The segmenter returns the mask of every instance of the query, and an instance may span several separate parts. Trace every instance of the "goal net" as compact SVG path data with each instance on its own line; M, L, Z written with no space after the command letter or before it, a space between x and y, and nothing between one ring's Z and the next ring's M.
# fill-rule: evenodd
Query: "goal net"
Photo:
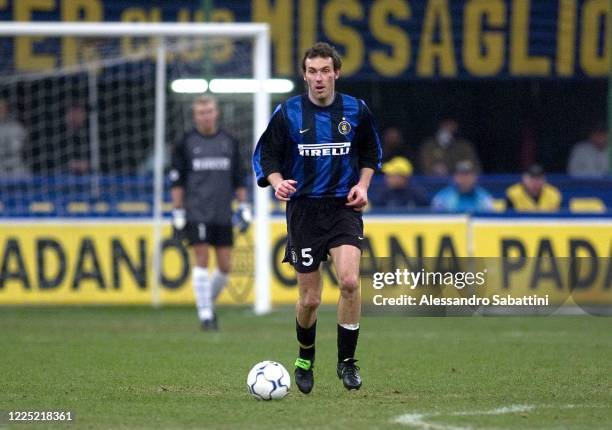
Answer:
M149 278L153 301L158 302L163 284L161 244L167 237L167 223L162 218L170 209L169 185L166 176L172 146L192 127L191 106L194 98L201 94L214 95L219 101L222 126L239 140L245 168L249 166L253 143L266 125L270 102L260 83L268 78L269 59L267 26L252 24L210 25L202 24L59 24L6 23L0 25L0 189L2 217L52 217L62 218L105 217L150 220L152 228L152 264ZM236 270L254 272L253 261L239 249L233 263ZM249 294L244 287L228 290L238 302ZM260 297L258 313L269 309L269 298ZM257 194L251 180L251 199Z

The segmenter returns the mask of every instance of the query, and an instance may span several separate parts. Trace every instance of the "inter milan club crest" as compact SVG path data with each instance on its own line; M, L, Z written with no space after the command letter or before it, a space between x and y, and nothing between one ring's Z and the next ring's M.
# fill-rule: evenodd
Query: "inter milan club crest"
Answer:
M341 122L338 125L338 130L341 134L346 135L351 131L351 126L349 122L343 117Z

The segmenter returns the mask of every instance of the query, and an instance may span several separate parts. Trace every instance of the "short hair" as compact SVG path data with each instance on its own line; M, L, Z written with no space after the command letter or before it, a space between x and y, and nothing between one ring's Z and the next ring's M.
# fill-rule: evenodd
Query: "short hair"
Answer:
M334 47L327 43L323 42L317 42L310 48L306 51L302 59L302 63L301 64L303 73L306 71L306 67L305 63L306 59L310 59L319 57L322 58L331 58L333 63L334 71L341 69L342 63L340 56Z
M198 105L201 104L214 104L218 109L218 103L217 98L212 96L206 95L201 95L194 99L192 106Z

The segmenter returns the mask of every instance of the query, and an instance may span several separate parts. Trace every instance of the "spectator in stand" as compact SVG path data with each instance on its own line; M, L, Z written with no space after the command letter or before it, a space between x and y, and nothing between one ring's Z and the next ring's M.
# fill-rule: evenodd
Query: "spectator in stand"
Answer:
M579 142L575 145L570 156L568 166L568 174L575 177L601 178L611 174L610 167L610 158L608 140L608 136L606 127L603 123L597 125L591 129L587 140Z
M562 196L559 190L548 183L543 168L539 165L534 164L525 171L522 176L521 182L510 186L506 191L506 203L507 209L512 209L518 212L554 212L559 210L562 202Z
M56 127L38 130L38 136L33 136L35 140L33 153L35 157L32 163L34 172L41 175L74 174L79 175L89 173L90 167L90 151L87 124L87 114L85 108L77 103L69 106L64 113L63 120L56 131Z
M401 131L398 127L393 126L385 129L382 135L383 157L383 163L388 161L395 157L400 157L409 158L408 149Z
M411 183L411 178L413 171L413 167L409 160L403 157L397 156L382 165L382 170L384 177L385 187L380 192L372 193L370 200L373 206L382 208L404 210L430 206L424 190L414 187Z
M61 154L60 167L63 172L80 175L89 173L90 169L90 151L87 127L87 113L83 106L76 104L69 107L65 115L65 123L61 141Z
M493 210L493 199L490 193L483 188L477 185L478 176L476 167L472 160L464 160L457 163L454 172L452 183L438 192L434 197L432 203L432 209L437 211L458 212L466 212L489 211Z
M30 172L24 161L24 148L27 136L26 130L15 118L11 116L8 101L4 99L0 99L0 176L14 178L28 176Z
M481 167L479 159L473 144L459 136L459 124L455 119L447 118L440 121L438 130L435 135L426 140L421 146L419 155L422 171L425 175L432 176L449 176L459 161L470 160L477 172L481 172Z

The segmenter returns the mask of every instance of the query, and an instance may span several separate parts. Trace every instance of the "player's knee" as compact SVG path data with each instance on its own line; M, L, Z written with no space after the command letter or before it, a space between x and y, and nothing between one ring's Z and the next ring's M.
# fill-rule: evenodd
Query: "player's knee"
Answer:
M345 274L341 276L339 280L340 284L341 293L345 295L352 295L356 293L359 287L359 276L352 274Z
M206 252L200 251L196 251L195 254L195 264L200 267L208 267L208 255Z
M319 296L317 295L307 295L305 296L300 298L300 304L302 307L312 311L316 310L320 304L321 300Z

